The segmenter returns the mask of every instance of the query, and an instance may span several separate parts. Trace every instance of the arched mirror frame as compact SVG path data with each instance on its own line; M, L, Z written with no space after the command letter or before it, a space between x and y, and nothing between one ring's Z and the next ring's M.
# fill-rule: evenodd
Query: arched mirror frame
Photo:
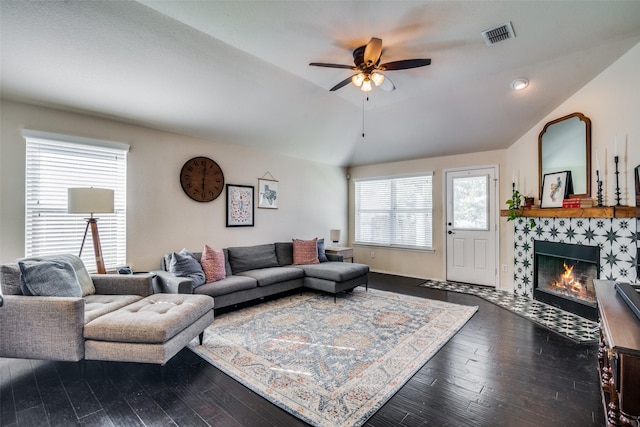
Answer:
M586 164L586 193L570 194L570 197L581 198L587 198L591 196L591 120L583 114L578 112L576 112L547 123L539 134L538 143L539 177L539 199L542 199L542 186L543 176L542 172L543 168L543 155L542 150L543 136L551 125L576 117L585 124L585 138L584 145ZM579 144L579 142L574 143Z

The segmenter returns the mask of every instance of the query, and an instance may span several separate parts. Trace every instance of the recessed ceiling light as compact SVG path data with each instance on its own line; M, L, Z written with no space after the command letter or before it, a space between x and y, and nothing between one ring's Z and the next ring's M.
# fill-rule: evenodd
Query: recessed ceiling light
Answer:
M514 90L519 91L524 89L528 87L529 83L529 80L525 78L518 78L514 80L511 83L510 87Z

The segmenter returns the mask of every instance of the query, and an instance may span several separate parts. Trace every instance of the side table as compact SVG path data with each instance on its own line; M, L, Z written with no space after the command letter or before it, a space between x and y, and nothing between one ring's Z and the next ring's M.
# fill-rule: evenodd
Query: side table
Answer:
M325 253L331 254L342 255L344 260L344 261L351 260L349 261L353 263L353 248L347 247L328 247L326 248L325 249Z

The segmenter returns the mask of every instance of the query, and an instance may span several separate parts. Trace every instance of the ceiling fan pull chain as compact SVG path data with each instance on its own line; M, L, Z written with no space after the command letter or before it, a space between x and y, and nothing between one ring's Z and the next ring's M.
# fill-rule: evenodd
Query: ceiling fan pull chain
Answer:
M365 136L365 96L366 96L368 100L368 97L365 92L363 92L362 105L362 138L366 137Z

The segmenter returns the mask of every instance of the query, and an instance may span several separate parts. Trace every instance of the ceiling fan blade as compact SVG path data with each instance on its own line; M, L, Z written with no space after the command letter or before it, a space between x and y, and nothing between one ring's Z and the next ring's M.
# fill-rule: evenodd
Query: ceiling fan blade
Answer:
M382 51L382 40L378 38L371 38L371 39L365 48L364 55L364 60L365 64L369 64L370 65L375 64L379 61Z
M351 76L346 79L342 81L330 89L330 91L335 91L345 86L351 82L353 76Z
M330 68L334 68L347 69L358 70L357 68L351 65L334 64L330 63L319 63L313 62L308 65L312 66L325 67Z
M401 70L415 68L430 65L431 63L431 59L409 59L403 60L389 62L381 65L377 68L382 71Z
M391 92L396 89L396 88L392 81L386 76L385 77L385 78L379 87L385 91L390 92Z

